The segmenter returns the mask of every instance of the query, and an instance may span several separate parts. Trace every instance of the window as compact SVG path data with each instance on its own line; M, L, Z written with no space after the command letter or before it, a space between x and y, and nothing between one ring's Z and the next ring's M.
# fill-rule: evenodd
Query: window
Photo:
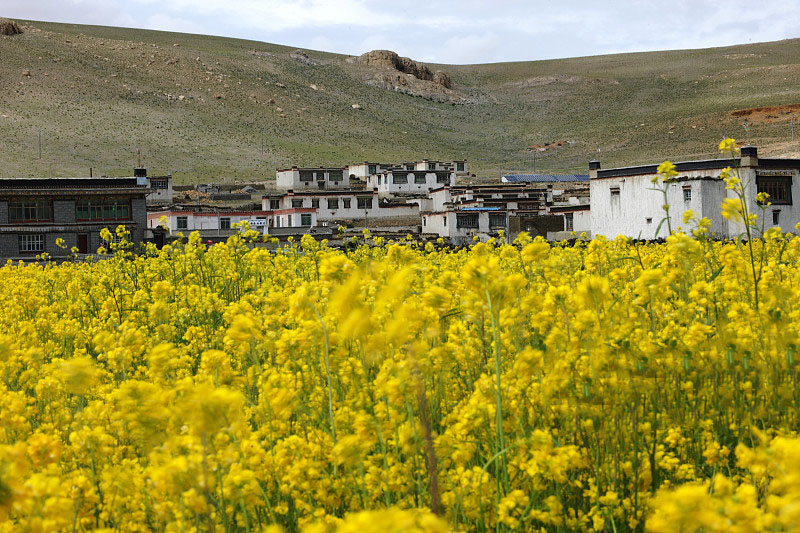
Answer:
M53 217L52 210L52 203L47 200L23 200L21 201L10 201L8 205L9 213L9 222L39 222L52 221Z
M574 224L573 213L565 213L564 217L565 225L565 231L573 231L574 227Z
M443 218L443 226L447 227L447 215L444 215Z
M151 179L151 188L156 189L167 189L168 187L168 180L166 179Z
M343 171L329 171L329 181L335 182L339 182L343 180Z
M350 198L347 198L343 199L343 206L345 209L349 209L351 206L351 200Z
M327 208L332 210L334 209L338 209L338 198L330 198L328 199L327 200Z
M457 214L457 228L464 228L471 229L479 227L479 221L478 214Z
M362 210L372 209L373 201L372 197L357 197L357 209Z
M436 166L436 163L432 162L428 162L427 165L427 169L430 170L435 170Z
M489 213L489 222L490 228L504 228L506 225L506 217L504 213Z
M225 230L229 230L231 227L231 221L230 217L224 217L220 218L220 229Z
M287 215L287 227L291 227L292 225L292 215Z
M319 208L319 199L312 199L311 203L311 207L314 208Z
M773 225L778 225L780 224L779 220L780 216L780 210L774 210L773 209L772 214Z
M446 173L437 173L436 182L439 184L445 184L449 183L449 175Z
M301 214L301 226L311 226L312 222L312 217L310 213L303 213L305 214Z
M652 217L647 217L646 220L646 224L652 224Z
M692 199L692 192L691 187L684 187L683 190L683 198L684 202L690 202Z
M179 230L184 229L188 229L188 217L186 216L178 216L177 219L177 229Z
M408 182L408 176L406 175L393 175L393 181L392 179L393 184L407 184Z
M80 200L76 201L76 221L131 220L131 205L129 199L103 198L105 199Z
M767 177L761 176L757 176L756 180L757 184L757 193L763 192L769 194L769 203L780 205L780 204L787 205L792 204L791 187L793 179L789 176L771 176Z
M463 162L457 162L456 166L456 170L459 172L463 172L465 169L465 163Z
M280 208L280 200L278 199L270 199L270 209L275 210Z
M610 199L612 208L620 208L620 187L610 187Z
M44 248L45 238L44 234L34 234L30 235L19 235L19 253L35 253L44 252Z
M100 239L100 245L108 249L112 243L117 245L121 243L122 241L122 237L112 232L112 236L110 241L106 241L105 239Z
M299 173L299 177L301 182L309 182L313 181L315 173L310 171L300 171Z
M294 208L302 208L303 206L303 200L301 199L292 199L291 202L291 207Z
M424 226L426 226L426 217L422 217L423 225Z
M426 176L423 174L415 174L414 181L415 184L425 184L426 182Z
M371 175L373 175L377 173L377 166L375 165L369 165L368 168L368 173Z

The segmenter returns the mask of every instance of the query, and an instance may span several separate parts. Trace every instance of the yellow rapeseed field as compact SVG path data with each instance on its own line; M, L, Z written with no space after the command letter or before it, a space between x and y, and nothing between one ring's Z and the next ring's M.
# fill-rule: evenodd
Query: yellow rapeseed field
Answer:
M196 236L136 257L121 248L99 263L7 265L0 270L0 531L338 532L463 531L788 531L800 528L800 390L797 385L800 338L800 239L769 230L758 240L722 243L705 238L704 221L695 221L693 233L676 231L664 244L639 244L622 239L555 245L522 234L513 245L492 241L456 251L408 242L385 243L366 234L354 252L337 251L308 237L276 252L248 245L249 232L207 249Z

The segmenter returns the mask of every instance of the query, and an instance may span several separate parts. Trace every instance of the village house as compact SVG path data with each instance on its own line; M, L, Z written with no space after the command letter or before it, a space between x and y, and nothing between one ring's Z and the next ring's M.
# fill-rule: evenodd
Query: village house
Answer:
M374 163L369 163L371 162L366 162L353 164L345 167L345 171L351 179L357 178L365 182L371 176L387 170L393 166L392 164Z
M340 221L361 221L366 219L367 223L386 225L395 222L402 225L407 225L409 217L415 217L418 221L419 209L416 204L408 204L379 197L377 190L347 189L345 190L311 191L290 191L279 197L275 195L265 195L262 200L262 209L279 209L283 210L294 209L312 209L315 214L315 220L322 224L328 225Z
M144 177L126 177L122 178L24 178L0 179L0 256L4 258L30 258L45 252L54 257L68 256L73 247L81 254L94 253L103 243L99 232L107 227L113 234L118 225L124 225L130 233L129 240L135 244L141 243L145 238L146 218L146 198L150 190ZM65 248L61 248L55 242L63 238Z
M345 189L350 187L350 174L345 172L346 168L306 168L292 167L288 169L280 169L276 171L276 185L279 190L318 190Z
M146 168L138 167L134 169L134 177L141 178L145 178L149 191L146 200L147 205L169 205L173 203L174 197L172 175L160 176L148 176Z
M429 198L420 200L420 213L422 217L422 233L434 234L448 239L455 244L466 244L476 236L482 240L498 235L501 230L508 233L509 225L509 216L523 214L546 214L547 191L524 184L520 186L506 185L463 186L456 187L445 186L430 192Z
M367 187L377 189L380 197L425 195L432 190L446 185L455 186L456 173L448 169L428 170L423 169L411 170L393 168L376 174L370 175L367 180Z
M765 217L766 227L777 226L784 232L791 232L800 219L800 207L795 199L800 198L800 159L784 159L759 158L756 147L749 146L741 148L741 157L733 161L725 158L675 163L677 176L667 184L667 202L670 206L671 227L684 226L684 230L690 230L682 222L683 213L690 208L698 217L706 217L711 220L711 231L716 238L730 238L740 235L744 230L742 223L722 218L720 206L724 198L735 198L734 192L727 189L720 176L723 169L729 166L738 166L750 212ZM604 235L611 238L621 235L635 238L652 239L667 236L667 224L660 224L665 215L663 194L655 189L651 180L657 175L658 164L602 170L598 161L592 161L589 166L591 202L590 220L593 235ZM756 196L760 192L769 193L771 205L761 214L761 206L757 205Z
M147 226L151 229L165 226L171 235L181 232L185 235L197 230L202 237L221 236L229 236L237 231L234 225L246 220L252 228L267 234L270 228L310 228L316 226L316 213L314 209L296 209L292 208L269 210L244 210L226 209L210 206L185 205L172 207L161 211L150 211L147 215Z

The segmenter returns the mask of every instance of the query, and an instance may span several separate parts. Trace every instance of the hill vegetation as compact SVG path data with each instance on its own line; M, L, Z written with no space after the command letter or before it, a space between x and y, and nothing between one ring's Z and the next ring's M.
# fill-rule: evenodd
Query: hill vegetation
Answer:
M386 162L432 158L466 158L479 177L496 178L500 170L531 169L530 145L550 146L536 155L538 171L585 171L589 159L601 159L603 167L710 156L711 142L728 135L758 145L763 154L800 156L798 144L791 144L791 106L800 102L800 39L711 49L613 55L543 61L456 66L414 64L425 80L403 70L352 57L236 39L108 27L17 21L24 33L0 37L0 176L87 175L91 166L96 174L129 175L141 151L142 163L155 173L171 172L179 182L273 178L275 168L290 165L340 165L363 160ZM775 113L741 113L752 108L775 108ZM39 130L43 151L39 159Z

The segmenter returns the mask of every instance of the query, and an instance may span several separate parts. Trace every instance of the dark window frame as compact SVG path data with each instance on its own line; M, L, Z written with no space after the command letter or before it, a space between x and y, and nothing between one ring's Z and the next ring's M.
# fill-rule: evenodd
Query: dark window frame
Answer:
M132 215L132 203L130 198L104 198L100 199L85 199L77 200L75 204L75 218L76 222L100 221L128 221L133 220Z
M231 218L229 217L220 217L220 229L223 230L227 230L231 229Z
M468 214L457 214L456 219L456 227L462 229L475 229L479 228L479 215L476 213L470 213Z
M357 209L362 210L368 210L373 209L373 197L357 197Z
M765 192L769 195L768 202L774 205L792 205L792 176L756 176L756 183L757 193Z
M302 226L306 226L310 227L312 224L312 215L309 213L301 213L300 224Z
M8 202L8 211L9 223L19 223L30 222L34 223L49 222L53 222L53 204L52 200L27 199L21 199L19 200L12 200Z

